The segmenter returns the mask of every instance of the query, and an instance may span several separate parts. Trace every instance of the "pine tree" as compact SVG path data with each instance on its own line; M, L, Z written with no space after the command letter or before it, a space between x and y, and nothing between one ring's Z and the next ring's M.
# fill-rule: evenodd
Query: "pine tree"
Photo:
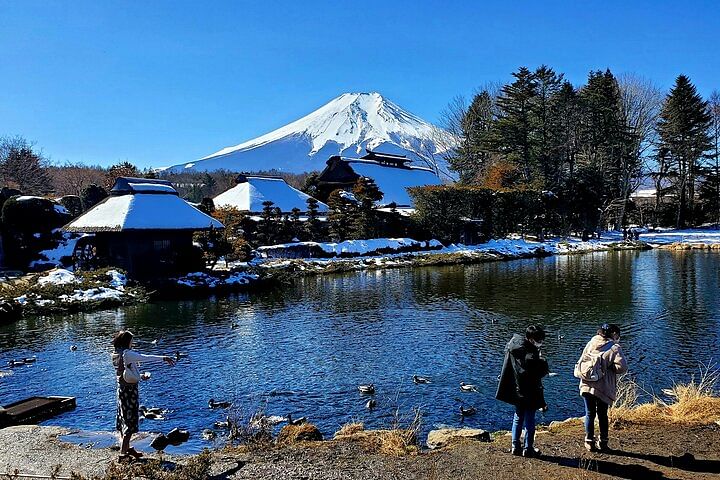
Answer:
M709 130L711 125L711 117L708 105L697 92L695 87L686 75L680 75L664 102L658 123L658 131L662 147L666 148L674 175L674 189L678 200L676 220L676 228L683 228L688 221L694 222L694 208L695 184L697 179L700 160L712 146Z
M475 182L485 170L490 160L490 154L488 142L490 133L494 120L494 99L486 89L474 96L472 101L468 108L462 112L462 116L459 123L460 132L460 143L447 160L451 169L459 174L459 182L467 184Z
M354 218L353 230L352 234L355 239L365 239L377 237L378 225L378 217L375 208L375 203L383 198L383 194L379 189L372 178L364 177L359 177L353 187L353 194L358 202L356 208L356 214Z
M265 201L262 203L263 209L258 226L257 236L258 242L262 245L271 245L275 243L278 231L278 220L276 217L276 210L272 201Z
M491 141L498 152L504 155L507 160L514 163L519 167L523 181L528 184L533 180L537 166L533 154L531 133L532 129L533 102L537 94L537 85L534 74L525 67L521 67L518 71L512 74L515 79L513 83L504 86L498 99L499 118L494 127Z
M304 226L305 235L308 240L313 241L322 241L322 226L319 217L319 201L311 197L306 200L307 208L307 219Z
M332 240L338 242L348 239L351 232L354 221L355 206L351 201L344 197L344 192L338 189L332 192L329 197L327 202L330 209L328 216L328 223L329 233Z
M291 214L287 216L288 226L288 231L291 241L296 241L301 240L302 234L302 225L300 219L301 210L296 207L291 210Z

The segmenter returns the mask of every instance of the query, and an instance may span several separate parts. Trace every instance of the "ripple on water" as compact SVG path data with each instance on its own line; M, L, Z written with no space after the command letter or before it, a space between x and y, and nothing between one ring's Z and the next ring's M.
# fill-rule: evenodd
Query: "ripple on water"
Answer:
M511 409L493 400L504 348L511 335L532 322L543 324L549 332L544 351L556 376L544 380L550 411L537 417L544 422L583 414L572 368L582 348L601 322L616 322L623 327L622 343L633 374L648 391L657 391L696 372L699 362L719 361L717 346L720 339L719 257L703 252L679 254L651 251L573 255L466 266L392 270L310 278L282 291L195 301L152 303L102 312L51 317L31 317L0 329L0 366L12 359L37 356L36 364L0 371L0 403L6 404L29 395L76 395L78 409L47 422L87 431L111 431L114 427L114 373L109 361L109 339L119 328L130 328L136 335L139 351L155 354L189 353L174 368L149 363L142 366L154 375L141 385L141 403L171 410L164 422L144 422L140 429L157 432L179 427L194 432L188 447L206 445L198 434L226 417L227 412L207 408L208 398L228 400L246 412L261 408L269 415L308 416L328 436L347 421L359 420L371 427L391 426L398 414L408 420L416 406L424 411L424 430L442 424L507 430ZM375 383L377 407L370 413L356 385ZM479 414L463 419L459 413L460 404L476 406ZM459 388L460 381L477 385L478 393L462 393ZM413 384L413 373L433 378L430 385Z

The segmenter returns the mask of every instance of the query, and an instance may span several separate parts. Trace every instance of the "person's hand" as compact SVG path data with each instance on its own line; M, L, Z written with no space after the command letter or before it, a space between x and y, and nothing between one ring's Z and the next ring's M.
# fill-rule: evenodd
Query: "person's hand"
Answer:
M176 362L173 358L168 356L164 356L163 359L169 366L174 366Z

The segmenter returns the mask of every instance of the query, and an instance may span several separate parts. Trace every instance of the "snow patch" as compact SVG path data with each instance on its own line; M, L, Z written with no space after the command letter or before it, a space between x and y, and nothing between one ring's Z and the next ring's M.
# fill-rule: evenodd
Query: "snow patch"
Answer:
M38 279L37 283L42 286L49 285L47 284L61 285L73 283L78 283L79 281L73 273L67 270L63 269L57 269L50 272L46 275Z

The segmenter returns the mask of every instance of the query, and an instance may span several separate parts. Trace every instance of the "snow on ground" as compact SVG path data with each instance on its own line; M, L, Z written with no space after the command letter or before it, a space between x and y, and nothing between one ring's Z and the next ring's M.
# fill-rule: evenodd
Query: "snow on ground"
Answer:
M349 254L366 255L385 249L398 250L412 247L421 248L441 248L442 244L436 240L431 240L427 242L414 240L409 238L377 238L379 239L355 240L347 240L339 243L325 242L296 242L263 247L256 249L261 256L270 249L279 249L293 247L317 247L329 254L339 255L344 253Z
M46 285L51 284L60 285L79 282L75 275L71 272L67 270L63 269L56 269L51 271L46 275L38 279L37 283L40 285Z
M123 292L113 288L103 287L94 288L83 290L77 289L70 295L61 295L57 298L63 302L71 302L75 301L82 302L87 302L111 299L116 300L121 300L124 294Z
M63 257L71 257L73 253L77 241L85 235L80 235L63 232L62 235L62 239L55 248L41 251L39 252L40 258L39 260L35 260L30 263L31 268L43 265L50 264L61 266Z
M712 228L685 229L681 230L669 229L662 229L658 228L651 231L645 229L641 229L640 240L655 246L667 245L672 243L709 244L720 244L720 229ZM622 232L606 232L606 236L614 239L614 241L622 241Z
M127 280L126 276L116 270L109 270L106 274L110 277L110 281L109 285L119 291L124 291Z

